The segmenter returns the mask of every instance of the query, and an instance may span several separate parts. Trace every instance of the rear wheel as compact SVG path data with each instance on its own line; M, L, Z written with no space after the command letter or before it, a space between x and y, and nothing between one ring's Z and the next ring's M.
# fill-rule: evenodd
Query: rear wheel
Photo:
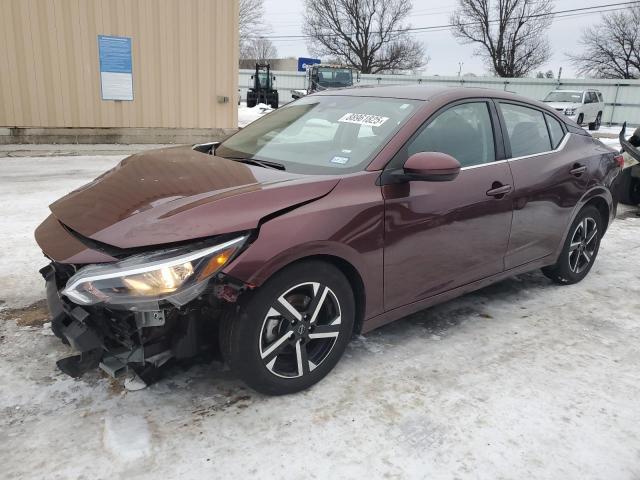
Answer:
M594 122L589 124L589 130L593 130L592 131L600 129L601 123L602 112L599 112Z
M603 222L599 210L592 206L586 206L578 215L572 224L561 254L556 264L542 269L543 273L549 278L558 284L567 285L577 283L585 277L592 267L597 255L603 230Z
M278 273L255 291L241 308L239 316L229 316L222 321L220 333L221 349L231 369L250 387L265 394L278 395L292 393L308 388L328 374L341 357L351 337L355 312L354 297L348 280L337 268L330 264L318 261L307 261L290 266Z

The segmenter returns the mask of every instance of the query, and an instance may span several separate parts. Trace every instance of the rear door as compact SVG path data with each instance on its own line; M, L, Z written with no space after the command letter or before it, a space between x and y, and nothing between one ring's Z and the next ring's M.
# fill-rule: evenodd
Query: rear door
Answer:
M385 205L384 289L385 311L402 306L503 271L511 221L512 207L510 192L513 183L508 163L504 159L504 155L495 106L491 100L479 99L449 105L435 114L420 128L395 157L387 168L393 169L400 168L411 154L424 151L438 151L451 155L461 163L462 169L458 177L452 181L438 182L419 181L382 185Z
M591 138L568 133L562 123L553 116L530 105L512 102L498 101L498 105L505 138L505 145L514 181L514 201L513 219L508 249L505 259L505 268L510 269L552 255L562 241L573 211L579 201L586 191L589 177L590 163L593 159L588 157L593 146Z

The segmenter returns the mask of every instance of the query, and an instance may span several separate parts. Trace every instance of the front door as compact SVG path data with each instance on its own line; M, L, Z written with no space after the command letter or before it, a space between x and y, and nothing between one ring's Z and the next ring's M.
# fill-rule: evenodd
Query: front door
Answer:
M462 169L456 180L445 182L412 181L407 183L384 185L385 215L384 288L385 310L390 310L504 271L504 256L507 248L512 214L512 205L510 192L513 182L508 163L501 159L502 153L496 155L496 137L497 118L493 104L487 101L476 100L457 104L439 112L418 131L391 163L394 168L402 165L411 154L422 151L436 151L449 154L461 163Z

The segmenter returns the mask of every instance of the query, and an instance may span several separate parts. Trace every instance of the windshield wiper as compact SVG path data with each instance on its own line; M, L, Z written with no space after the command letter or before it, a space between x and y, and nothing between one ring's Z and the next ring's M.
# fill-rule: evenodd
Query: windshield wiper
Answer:
M281 170L286 170L285 165L275 162L268 161L264 160L260 160L252 158L234 157L223 157L225 158L237 161L243 163L250 164L263 167L264 168L269 168Z

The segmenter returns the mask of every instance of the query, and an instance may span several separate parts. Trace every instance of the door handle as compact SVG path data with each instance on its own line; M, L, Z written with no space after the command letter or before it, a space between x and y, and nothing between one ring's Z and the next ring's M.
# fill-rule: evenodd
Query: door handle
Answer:
M569 173L575 176L579 176L586 172L587 168L586 166L577 163L573 165L573 166Z
M486 194L487 196L500 197L500 198L512 191L512 185L502 185L496 182L492 186L493 188L487 191Z

